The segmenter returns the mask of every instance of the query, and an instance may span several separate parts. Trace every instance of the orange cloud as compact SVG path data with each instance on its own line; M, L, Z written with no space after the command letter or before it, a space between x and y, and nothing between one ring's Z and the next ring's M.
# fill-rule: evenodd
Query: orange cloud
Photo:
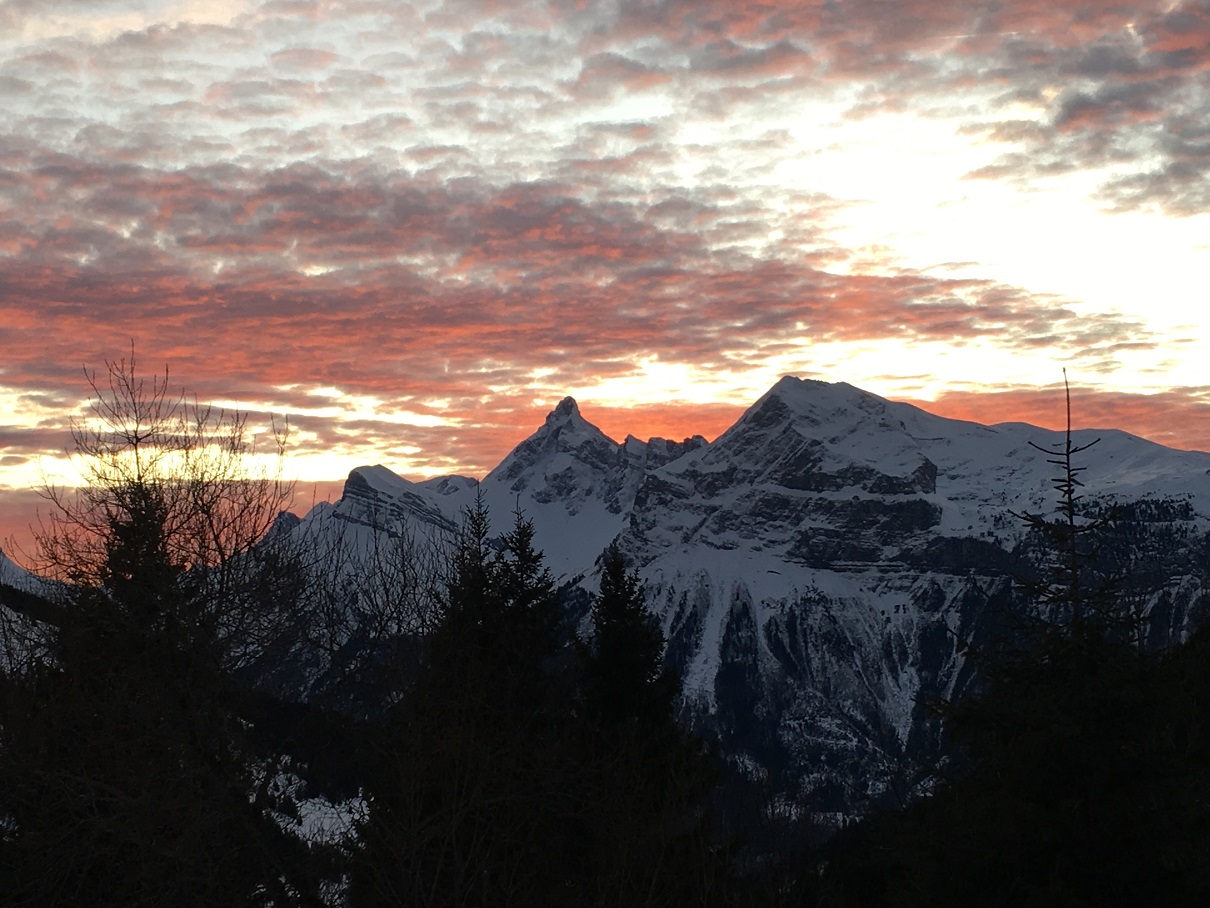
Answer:
M710 189L657 202L623 196L590 203L570 184L531 181L499 187L466 179L442 183L352 166L300 164L263 172L233 164L160 171L52 153L33 145L7 159L19 189L22 216L5 266L0 339L9 387L74 399L81 393L80 364L98 365L136 343L144 362L166 362L200 396L299 409L317 448L328 443L392 451L400 427L308 418L308 388L329 387L423 414L438 399L450 426L407 430L417 469L455 465L480 472L494 465L532 422L521 415L535 398L633 373L643 358L749 370L808 341L965 341L982 338L1023 350L1052 346L1110 357L1119 344L1153 344L1143 327L1120 316L1079 314L1061 302L986 280L948 278L902 270L846 275L827 270L832 250L804 255L790 224L788 246L745 252L744 241L782 217L753 200L744 207ZM678 435L722 431L722 407L703 426L671 409L639 411L637 427L618 416L608 431ZM44 341L49 327L64 355L47 357ZM807 200L827 215L829 199Z
M1084 358L1088 372L1110 372L1125 344L1152 350L1161 342L1133 318L1094 311L963 269L961 279L858 258L831 234L846 202L778 187L768 162L793 154L798 140L755 115L819 98L852 100L851 120L896 111L951 117L968 135L1003 144L1005 155L972 175L1013 183L1109 165L1116 175L1098 190L1107 205L1190 215L1210 210L1207 83L1210 10L1204 2L1128 7L1108 0L1003 2L692 0L564 4L459 0L424 14L405 3L261 4L228 25L159 21L96 40L79 33L0 43L0 92L7 116L0 147L0 380L8 390L56 399L64 419L0 430L0 464L64 446L65 420L82 394L81 372L136 345L144 362L167 363L199 395L292 413L313 447L366 448L429 470L486 471L542 419L532 403L612 377L633 377L643 359L744 372L820 343L989 343L1013 351L1057 350ZM1098 398L1102 419L1178 445L1207 446L1194 427L1201 391L1179 389L1163 396ZM689 407L675 403L596 411L609 435L713 435L731 423L731 405ZM416 428L370 414L318 417L311 391L323 387L449 422ZM1038 416L1051 399L1027 389L974 398L946 394L937 406ZM46 13L87 16L78 2L20 0L0 14L16 36ZM692 127L740 132L717 147L695 147Z

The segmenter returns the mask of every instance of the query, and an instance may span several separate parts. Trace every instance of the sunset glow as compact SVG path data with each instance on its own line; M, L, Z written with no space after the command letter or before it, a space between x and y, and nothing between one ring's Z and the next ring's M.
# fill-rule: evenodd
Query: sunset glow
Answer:
M1073 378L1080 424L1118 427L1175 447L1210 449L1210 298L1210 2L1022 2L623 0L601 2L313 0L0 0L0 489L0 532L33 520L29 489L57 471L88 392L83 370L129 354L215 404L290 422L289 470L310 490L373 462L407 476L485 473L568 394L611 436L715 437L783 373L845 382L963 419L1059 424L1062 368Z

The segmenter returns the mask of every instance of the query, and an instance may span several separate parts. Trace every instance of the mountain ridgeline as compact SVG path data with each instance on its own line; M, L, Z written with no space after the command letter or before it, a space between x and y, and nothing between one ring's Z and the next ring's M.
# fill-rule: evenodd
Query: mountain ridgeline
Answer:
M74 496L50 492L58 508L40 540L41 574L0 563L0 905L515 906L903 906L1204 905L1210 897L1210 638L1206 630L1210 520L1210 454L1174 451L1116 431L1069 433L952 421L845 386L783 378L718 439L612 441L586 421L569 397L482 482L455 476L410 483L380 465L354 469L340 499L299 516L283 512L289 485L246 472L244 421L169 395L166 378L142 380L131 359L109 364L108 382L92 382L95 420L72 437L92 480Z
M584 618L611 545L635 568L667 641L665 659L683 680L682 712L739 772L825 819L907 801L928 778L942 747L931 704L957 699L974 677L966 653L999 636L1032 607L1025 583L1046 569L1047 542L1014 514L1055 512L1055 466L1047 455L1064 434L1022 424L983 425L947 419L848 386L784 377L717 440L612 440L584 419L571 397L562 401L538 428L480 483L458 476L410 482L377 465L353 470L338 503L320 505L284 531L308 538L339 538L354 551L383 551L386 540L440 541L451 538L476 500L503 526L518 511L529 522L571 618ZM1156 649L1187 639L1206 617L1210 518L1210 454L1171 450L1119 431L1074 431L1077 445L1101 440L1081 455L1085 513L1114 515L1096 530L1090 569L1117 582L1116 595L1140 618L1146 645ZM287 673L303 699L322 697L334 664L313 662Z

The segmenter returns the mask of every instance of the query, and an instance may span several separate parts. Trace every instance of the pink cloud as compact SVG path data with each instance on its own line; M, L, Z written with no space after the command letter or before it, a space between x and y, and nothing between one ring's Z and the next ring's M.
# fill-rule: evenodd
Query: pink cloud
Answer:
M50 324L86 360L97 362L135 338L177 358L182 371L209 385L210 376L255 375L258 392L290 381L302 354L321 380L357 392L439 396L451 370L473 370L483 359L502 359L508 381L523 385L533 369L551 369L566 384L582 383L589 370L619 368L644 353L688 361L759 362L769 346L797 335L834 340L960 340L984 336L1022 349L1057 343L1079 349L1148 338L1139 325L1117 316L1079 317L1059 302L985 280L947 279L910 272L846 275L828 271L828 251L813 259L794 248L758 256L738 252L744 240L777 218L754 202L749 212L707 193L649 203L618 200L589 204L569 184L519 183L501 188L465 180L445 184L379 172L303 164L263 173L229 165L165 172L30 152L9 162L23 178L12 184L24 215L10 253L0 309L15 336L32 335ZM417 391L395 385L400 360L420 377ZM27 357L18 348L11 358L15 375ZM312 264L328 270L310 277L301 270ZM355 362L339 351L359 350Z
M425 22L407 5L361 0L348 3L267 3L229 27L160 23L94 43L78 38L29 43L0 62L0 92L13 125L0 139L0 344L7 386L72 402L82 393L79 370L136 345L148 362L165 362L199 394L304 411L315 404L305 389L330 386L419 412L444 399L451 426L420 429L366 417L356 422L297 417L325 445L360 443L384 452L420 446L419 466L484 472L541 421L532 401L607 377L630 376L641 357L753 370L810 342L964 342L981 339L1018 352L1057 348L1107 373L1124 344L1157 345L1144 326L1121 315L1095 313L988 278L953 279L872 262L847 274L853 253L828 238L839 202L775 189L744 195L722 163L694 180L676 175L685 153L679 117L744 125L747 113L833 92L857 97L849 116L941 108L966 118L968 133L1005 144L1006 155L977 176L1020 181L1111 163L1122 174L1100 189L1108 204L1190 214L1210 208L1206 103L1210 17L1205 2L1138 8L1108 2L975 4L686 0L590 4L450 2ZM595 411L609 435L712 435L731 423L732 406L682 408L674 403ZM1161 432L1148 412L1175 414L1172 443L1203 446L1188 417L1201 412L1197 393L1177 390L1165 397L1100 399L1104 416ZM795 140L784 132L753 130L725 149L752 169L787 152ZM1042 122L963 112L966 93L993 88L999 105L1051 103ZM1 457L29 457L63 427L50 425L3 435ZM995 412L1028 414L1050 401L1026 390L980 400ZM642 116L616 102L671 98L677 116ZM962 413L965 397L949 394L937 404ZM23 1L20 18L42 8Z

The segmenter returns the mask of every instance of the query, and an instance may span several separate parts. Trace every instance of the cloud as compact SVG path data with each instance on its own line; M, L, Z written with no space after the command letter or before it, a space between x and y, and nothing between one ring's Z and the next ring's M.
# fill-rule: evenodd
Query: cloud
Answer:
M745 46L728 39L709 44L701 48L690 57L690 68L693 73L728 79L763 79L782 76L809 76L815 72L816 60L810 52L790 41L783 39L771 44L753 47Z
M641 375L644 360L740 375L767 369L771 360L810 364L812 344L986 344L1024 356L1057 351L1083 357L1091 374L1110 374L1131 346L1153 351L1165 341L1133 317L1015 285L973 264L956 277L921 270L836 239L854 207L822 185L790 185L786 173L811 175L815 136L798 134L800 112L823 102L855 124L894 111L941 119L1003 154L971 176L1027 188L1063 174L1102 169L1101 204L1193 215L1208 208L1207 4L1128 9L1114 3L790 2L786 0L619 0L599 3L449 2L422 7L378 1L240 3L173 18L167 4L126 26L127 6L20 3L0 7L14 29L0 25L0 211L0 385L53 398L66 413L82 395L80 364L96 366L136 345L144 362L163 363L200 395L293 416L301 453L376 451L413 470L488 470L545 415L536 401ZM632 407L581 400L610 434L710 435L729 425L740 403L638 402ZM63 447L62 422L0 432L5 456L23 458ZM336 388L332 412L316 408L315 391ZM438 425L406 425L404 411L442 420ZM1027 412L1027 392L996 405Z
M577 97L597 97L616 92L636 92L666 84L671 81L671 75L656 67L651 66L618 53L609 52L595 54L585 59L578 75L571 87Z
M818 91L823 84L859 89L851 114L859 118L912 110L957 114L990 139L1014 144L997 163L974 171L973 176L1029 184L1061 173L1100 168L1116 170L1101 186L1101 200L1121 210L1149 207L1184 216L1204 209L1210 157L1205 137L1210 126L1210 4L1203 2L1127 6L1094 0L1069 5L1038 2L939 4L915 0L892 4L867 0L842 3L668 1L616 4L608 29L612 46L590 31L592 46L600 53L617 55L626 45L656 38L666 46L664 60L685 60L681 82L702 110L715 109L720 117L738 105L767 103L769 90ZM1044 115L1027 131L1001 115L1027 103L1039 107ZM699 80L706 75L727 79L722 91ZM752 76L765 80L764 92L742 86ZM970 96L965 112L957 98Z
M329 50L307 47L293 47L285 50L274 52L269 57L270 62L273 67L292 72L306 72L323 71L330 67L339 59L338 55Z
M5 322L17 336L54 323L66 349L86 351L94 363L134 338L184 355L180 368L204 386L245 375L257 395L295 379L300 360L317 370L316 379L350 392L404 397L445 396L450 374L468 375L489 359L502 363L485 384L530 388L533 371L550 369L548 383L582 384L594 374L627 371L639 357L756 365L772 344L812 341L965 341L987 337L1006 347L1095 348L1122 342L1151 343L1141 325L1117 315L1088 316L1061 302L986 280L946 278L892 268L881 274L838 274L797 248L748 251L744 244L782 217L754 202L740 208L705 191L658 202L620 199L590 204L565 185L541 182L495 186L468 181L432 182L359 166L300 164L264 173L231 165L166 172L33 151L17 163L12 192L22 198L71 199L70 207L48 206L27 218L3 280ZM33 353L14 351L13 370L32 365Z
M1028 40L1009 42L990 57L971 62L970 71L988 74L1015 87L1002 98L1010 106L1030 97L1045 115L1034 127L1023 129L1002 121L987 122L987 138L1010 142L1018 148L973 176L1031 182L1057 174L1089 169L1109 169L1098 198L1119 211L1150 208L1179 216L1203 211L1210 179L1210 146L1204 138L1210 133L1210 56L1210 5L1189 3L1162 9L1138 9L1127 22L1115 22L1112 15L1104 17L1099 28L1083 28L1088 38L1080 45L1071 44L1057 32L1033 32Z

